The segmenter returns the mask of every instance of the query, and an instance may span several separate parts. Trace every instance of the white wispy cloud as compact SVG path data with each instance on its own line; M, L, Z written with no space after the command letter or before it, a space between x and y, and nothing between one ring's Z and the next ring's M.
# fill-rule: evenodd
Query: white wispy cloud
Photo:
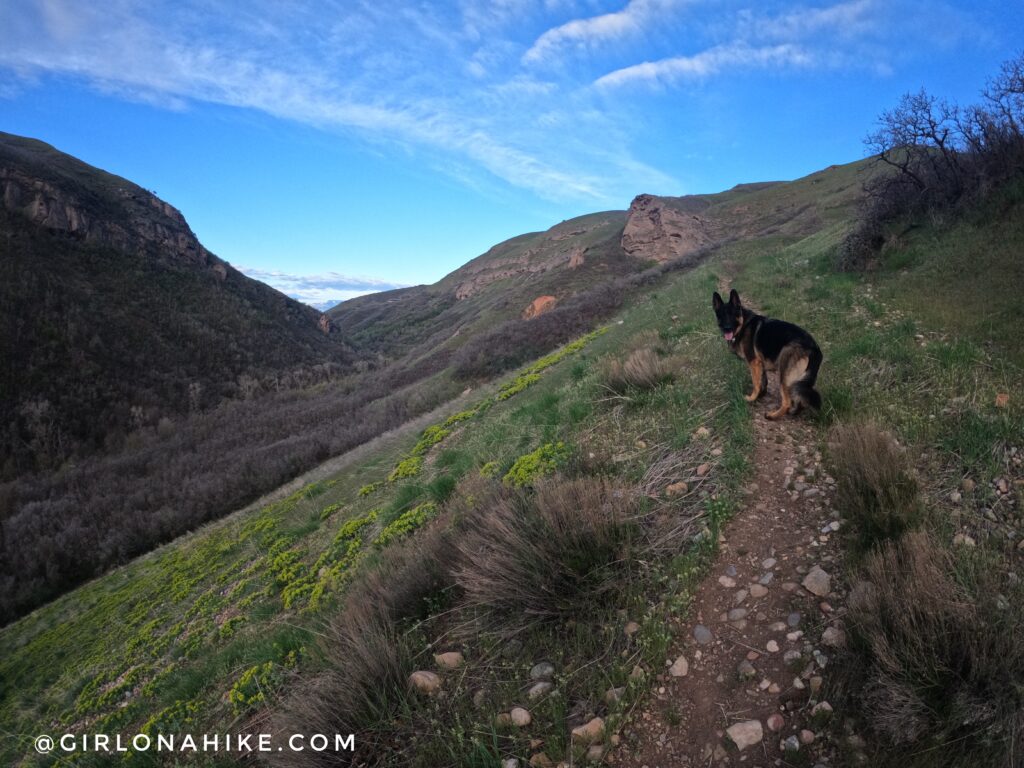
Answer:
M680 56L628 66L609 73L597 79L595 85L602 88L613 88L636 82L668 84L683 79L700 79L716 74L728 68L745 67L809 67L815 62L814 55L797 45L787 44L755 48L742 43L715 47L691 56Z
M611 199L626 178L639 185L645 181L625 146L620 153L623 161L595 172L586 170L586 157L566 157L549 137L539 135L530 115L551 110L551 102L568 110L570 106L554 92L557 86L514 74L491 75L490 69L515 56L501 40L470 41L454 33L445 15L416 6L385 7L363 4L355 14L350 6L338 7L338 24L310 25L289 33L259 17L264 10L273 18L272 3L236 20L219 18L207 23L203 8L184 4L159 12L126 0L117 0L101 13L64 0L48 0L41 6L8 7L9 24L0 24L0 66L29 76L47 72L84 78L101 91L180 110L192 102L207 102L248 109L330 130L355 130L371 143L387 140L467 159L494 177L553 201L584 200L596 205ZM499 12L475 16L473 35L514 19L524 3L506 0ZM481 111L480 103L503 90L505 103L495 99L493 110ZM467 67L473 45L481 54L476 68ZM651 179L664 175L648 168ZM160 15L160 25L149 17Z
M238 267L247 276L268 284L287 295L311 306L323 309L336 303L356 297L382 291L405 287L407 285L366 277L352 276L334 272L326 272L317 274L299 275L276 270L268 270L250 267Z
M588 48L612 41L635 36L678 3L677 0L630 0L622 10L586 18L575 19L544 32L522 56L523 63L538 63L547 61L558 55L566 48Z

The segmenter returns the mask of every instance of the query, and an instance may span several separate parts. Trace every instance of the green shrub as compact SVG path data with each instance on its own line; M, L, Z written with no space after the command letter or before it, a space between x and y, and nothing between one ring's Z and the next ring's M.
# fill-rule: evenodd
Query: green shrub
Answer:
M398 480L417 476L422 468L423 460L422 456L409 456L398 463L388 477L388 482L394 482Z
M385 527L373 542L375 546L382 547L395 540L405 536L418 528L437 513L438 507L432 502L425 502L405 512Z
M572 450L560 441L556 443L546 443L535 450L516 459L512 466L503 479L506 484L517 487L529 485L544 476L550 474L565 464L572 457Z

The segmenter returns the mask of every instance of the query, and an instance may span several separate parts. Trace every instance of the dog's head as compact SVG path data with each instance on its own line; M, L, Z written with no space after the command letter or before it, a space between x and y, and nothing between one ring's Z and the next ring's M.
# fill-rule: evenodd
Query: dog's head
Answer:
M740 333L744 320L740 298L737 292L734 288L730 293L728 302L723 301L722 297L716 291L713 295L712 305L719 327L727 341L731 341Z

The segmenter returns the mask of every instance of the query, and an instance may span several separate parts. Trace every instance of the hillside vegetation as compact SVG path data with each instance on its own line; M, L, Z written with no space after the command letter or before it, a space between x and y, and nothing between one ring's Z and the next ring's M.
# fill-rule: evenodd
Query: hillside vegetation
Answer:
M898 438L938 560L982 612L968 616L976 636L992 625L1001 637L1021 637L1020 586L1011 574L1019 560L1024 351L1014 330L1020 295L992 287L1023 284L1024 202L1012 187L952 227L919 226L886 247L872 273L837 273L834 266L864 172L860 164L830 169L796 182L733 190L699 213L748 239L725 239L697 265L664 270L633 286L597 333L469 394L425 430L395 434L379 451L283 500L218 521L71 592L0 631L0 718L16 736L3 741L4 761L52 765L32 752L36 732L174 732L235 729L356 733L356 761L400 765L495 765L505 757L557 761L629 741L632 706L649 691L725 518L738 512L751 446L746 369L723 348L710 308L710 296L723 282L735 286L765 312L805 325L824 348L820 447L840 463L833 424L870 422ZM958 732L931 720L902 743L866 708L848 714L874 733L875 765L901 754L892 743L919 751L952 739L979 764L1000 765L1018 733L1004 726L1020 707L1019 692L1000 691L998 712ZM336 323L365 310L356 349L392 345L422 356L444 348L437 317L471 308L472 296L385 332L376 297L334 314ZM1008 680L1020 672L1013 647L974 647L978 685L993 681L995 653ZM509 308L480 299L479 310L514 323L539 286L531 284ZM415 670L437 672L444 697L411 692L406 679ZM848 579L879 582L889 560L858 559ZM851 654L869 650L879 614L865 613ZM604 727L587 742L569 732L600 717ZM447 672L433 657L452 650L462 654L462 666ZM874 681L851 676L846 685L854 703ZM558 694L528 698L528 689L549 679ZM516 706L529 709L529 726L513 725L510 712ZM932 677L933 685L953 686L955 669ZM276 755L287 766L316 755ZM123 762L144 766L153 756L130 755ZM554 667L530 677L539 661ZM871 674L870 662L849 665Z
M859 194L862 163L832 168L792 183L743 185L722 194L667 198L640 195L628 211L591 214L500 244L434 285L385 292L343 303L324 316L237 272L201 246L179 212L147 191L38 142L5 134L0 142L0 178L4 189L0 228L5 278L0 295L5 360L3 405L10 426L0 447L0 622L9 621L95 576L251 501L305 471L439 406L465 390L534 359L591 330L674 271L687 270L729 241L806 233L842 216Z

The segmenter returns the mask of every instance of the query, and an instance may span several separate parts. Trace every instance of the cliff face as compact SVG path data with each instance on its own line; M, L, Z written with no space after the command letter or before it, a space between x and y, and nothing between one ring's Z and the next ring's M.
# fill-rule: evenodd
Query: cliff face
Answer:
M645 194L636 197L630 207L621 242L623 250L629 255L637 259L662 263L690 255L717 240L719 228L715 222L702 213L707 206L695 198L677 198L672 200L686 201L686 205L673 206L668 199Z
M179 210L132 182L88 165L39 141L0 132L0 250L4 272L0 290L0 357L6 363L0 376L0 423L12 426L0 436L0 471L28 471L60 463L73 451L85 455L107 444L108 437L148 424L239 395L239 380L275 382L300 371L326 377L351 367L356 357L325 315L241 273L203 247ZM43 413L55 438L44 447L36 412Z
M74 191L33 174L32 169L16 168L14 159L9 156L0 158L0 198L5 209L25 216L33 223L47 229L67 233L90 243L112 247L125 251L140 251L152 247L165 256L175 257L186 263L205 266L211 264L211 255L199 242L178 210L150 193L130 183L110 189L102 206L96 206L96 196L85 199Z

